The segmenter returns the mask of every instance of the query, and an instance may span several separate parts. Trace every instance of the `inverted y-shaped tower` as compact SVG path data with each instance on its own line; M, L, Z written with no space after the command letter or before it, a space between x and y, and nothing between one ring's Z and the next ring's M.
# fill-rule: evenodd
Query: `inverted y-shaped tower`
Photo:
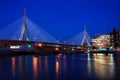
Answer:
M84 25L84 34L81 44L82 46L85 42L86 41L88 46L90 46L89 38L88 35L86 31L86 25Z
M22 27L22 29L20 35L19 40L22 40L25 32L26 35L26 41L29 41L30 40L29 37L27 26L26 21L26 8L24 8L24 21Z

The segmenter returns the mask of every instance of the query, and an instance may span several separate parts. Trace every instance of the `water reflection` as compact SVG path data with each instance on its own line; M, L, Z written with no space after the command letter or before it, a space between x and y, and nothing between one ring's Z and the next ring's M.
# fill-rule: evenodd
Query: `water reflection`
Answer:
M2 79L4 80L4 78L8 77L8 80L69 80L73 79L72 80L76 79L81 80L90 80L88 79L95 80L110 80L119 79L115 77L119 77L120 71L120 63L119 65L120 59L120 55L114 56L116 55L110 54L107 55L107 56L103 54L92 54L94 55L86 54L58 54L56 55L52 55L42 56L36 55L38 56L30 55L24 56L20 56L10 57L0 58L0 80L2 76Z
M55 72L56 70L56 74L58 77L59 69L59 63L57 59L56 60L55 64L56 63L55 69L56 68L56 69Z
M114 58L113 54L110 54L110 61L114 66Z
M18 58L18 66L19 78L22 79L24 78L24 59L23 61L24 57L20 56Z
M67 65L67 56L65 55L63 56L64 60L63 63L64 73L66 73Z
M88 72L89 76L93 75L91 74L92 72L92 60L90 59L92 59L90 55L90 54L87 55L88 59L87 57L88 63L87 62Z
M17 66L15 64L16 60L15 62L15 57L10 58L12 59L12 74L14 78L15 74L15 67Z
M60 64L59 59L61 58L61 54L58 54L56 57L55 64L55 68L56 76L56 80L58 80L59 70L60 72L59 67L60 69Z
M48 67L48 56L45 56L45 67L47 75L48 75L49 70Z
M37 57L33 57L32 59L33 67L33 71L35 79L36 79L38 75L37 71L38 73L38 58Z
M108 54L108 56L107 56L104 54L92 54L94 55L90 57L90 55L88 55L88 74L91 75L93 73L94 73L94 76L95 74L98 78L103 79L110 79L114 78L115 67L114 63L114 59L113 54ZM93 72L91 71L95 71Z
M61 79L62 78L66 78L61 75L67 76L66 75L67 61L66 60L67 56L63 54L58 54L56 57L55 64L55 68L56 76L56 80L59 80L59 77ZM61 76L63 77L60 77Z

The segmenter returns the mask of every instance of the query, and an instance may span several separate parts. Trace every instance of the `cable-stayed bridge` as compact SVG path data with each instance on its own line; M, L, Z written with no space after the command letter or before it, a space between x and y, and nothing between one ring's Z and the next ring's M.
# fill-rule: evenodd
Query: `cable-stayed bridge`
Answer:
M65 43L75 45L79 45L83 46L84 45L91 46L91 39L86 30L86 25L84 25L84 31L78 34L65 42Z
M0 31L0 48L2 45L2 47L4 46L5 48L9 48L13 50L15 49L19 50L23 49L24 50L27 46L27 51L29 48L29 50L31 49L36 51L37 50L41 50L41 49L46 51L47 49L48 51L48 52L52 50L53 52L54 50L57 51L65 50L70 51L83 51L87 48L84 46L84 42L86 41L89 47L90 45L90 39L86 31L86 26L83 33L81 33L69 40L65 43L59 43L59 41L47 32L40 27L40 26L36 24L31 20L27 17L26 16L26 8L24 11L24 16L17 20Z
M44 30L39 26L33 22L28 18L26 18L26 23L23 24L24 17L21 17L21 18L17 20L3 29L3 30L0 31L0 37L1 39L14 40L25 40L23 41L27 40L27 42L29 37L29 41L38 41L49 42L53 42L57 43L57 39L56 39L47 32ZM28 27L27 28L27 30L26 30L24 26Z

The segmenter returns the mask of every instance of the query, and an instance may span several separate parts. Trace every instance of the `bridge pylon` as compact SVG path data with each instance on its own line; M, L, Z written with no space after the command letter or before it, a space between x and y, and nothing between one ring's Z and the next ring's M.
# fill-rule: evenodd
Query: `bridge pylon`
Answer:
M82 40L81 45L85 45L84 44L86 40L88 46L91 46L90 43L88 35L86 31L86 25L84 25L84 35Z
M22 40L25 33L26 37L26 41L30 41L29 34L28 35L28 30L26 20L26 8L24 8L24 19L21 31L20 35L19 40Z

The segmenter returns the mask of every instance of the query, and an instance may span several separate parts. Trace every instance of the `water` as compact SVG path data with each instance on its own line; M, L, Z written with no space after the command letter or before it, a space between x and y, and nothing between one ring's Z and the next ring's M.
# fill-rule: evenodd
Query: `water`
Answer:
M92 55L86 54L58 54L56 55L39 56L31 55L22 56L4 57L0 57L0 80L113 80L118 79L120 80L120 55L118 55L108 54L107 56L103 54L95 54L91 56Z

